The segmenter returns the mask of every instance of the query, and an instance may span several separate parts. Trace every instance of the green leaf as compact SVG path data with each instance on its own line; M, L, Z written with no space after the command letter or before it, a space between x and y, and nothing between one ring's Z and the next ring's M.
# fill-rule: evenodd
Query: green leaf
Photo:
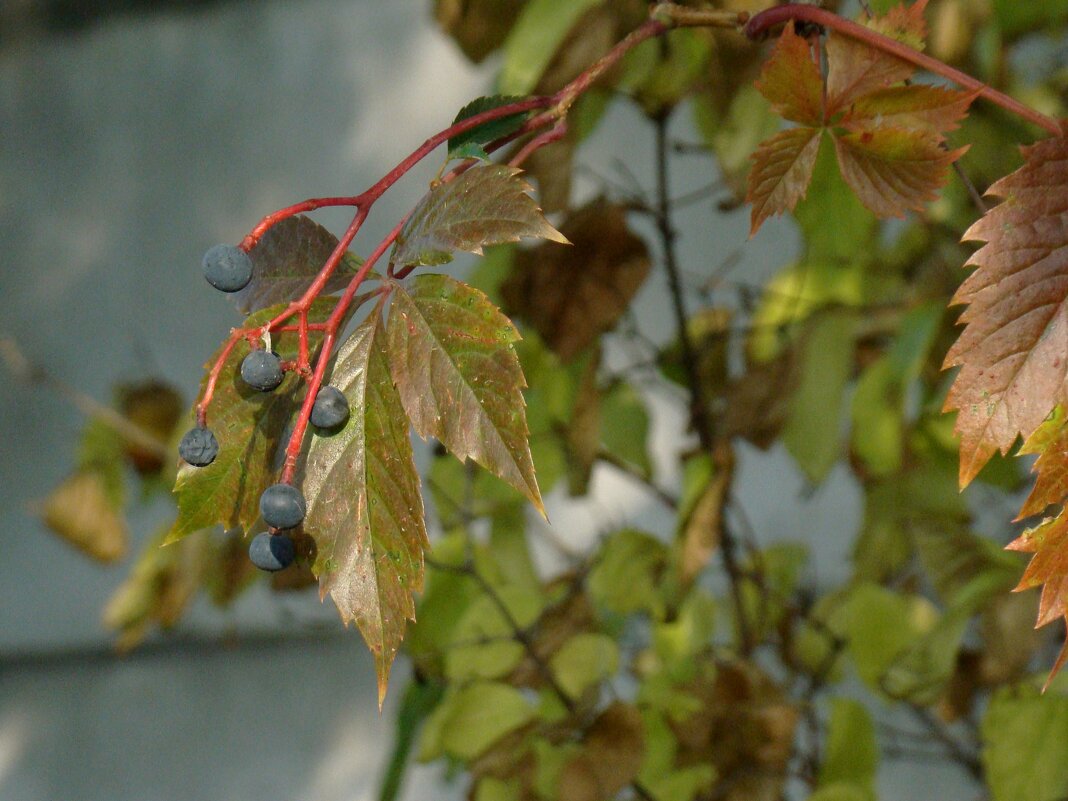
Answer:
M653 469L647 445L649 424L648 414L644 398L628 383L620 381L614 384L601 398L601 440L607 451L636 467L644 477L650 477Z
M526 237L547 239L563 243L568 241L546 221L533 198L527 194L532 188L519 176L522 170L505 165L491 164L471 168L452 181L438 184L427 193L413 211L398 236L389 263L400 266L445 264L452 260L454 251L463 251L481 255L485 246L514 242Z
M994 19L1005 36L1013 37L1038 28L1062 25L1068 18L1068 0L1046 0L1040 3L1022 3L1015 0L993 0Z
M831 713L823 761L819 773L819 786L826 787L842 781L862 789L868 801L874 801L874 781L879 757L873 721L867 709L857 701L844 698L836 698L831 701Z
M394 801L398 798L416 737L424 722L441 701L444 689L442 685L434 682L412 680L408 685L404 693L396 719L396 731L392 752L383 777L378 796L378 801Z
M504 677L518 664L524 653L523 647L515 638L515 633L493 599L484 595L470 604L454 630L452 641L445 655L445 674L450 681L457 682L475 678L496 679ZM544 598L536 589L505 585L498 590L497 594L518 626L525 629L537 620L544 606Z
M809 481L816 485L825 478L841 455L841 415L845 388L853 367L855 315L847 311L827 312L812 322L803 345L804 369L797 390L794 394L782 436L783 442Z
M408 424L388 368L381 302L339 350L330 382L344 393L352 410L344 429L330 436L314 436L309 449L303 487L308 507L304 526L319 547L314 571L320 576L321 595L330 594L345 622L355 621L374 656L378 675L380 705L385 693L390 666L404 636L408 620L416 616L412 593L421 590L423 582L423 550L428 546L419 481L412 454Z
M505 94L520 95L529 93L535 86L565 37L586 10L597 4L597 0L529 0L504 44L504 61L498 81L498 89Z
M520 801L522 789L517 781L509 782L490 776L485 776L478 781L474 794L474 801Z
M246 287L232 296L240 312L245 315L276 304L287 303L303 294L340 242L335 236L306 216L298 215L283 220L272 226L249 253L253 266L253 278ZM335 272L327 282L323 291L328 294L344 289L362 263L362 259L347 251Z
M919 596L902 595L874 584L865 582L858 585L851 592L846 613L848 622L849 650L861 679L873 690L881 690L883 676L897 658L934 626L938 616L932 604Z
M92 418L87 423L82 433L77 456L77 464L80 471L92 471L99 475L112 510L120 511L125 501L125 477L124 448L126 440L112 425L100 418Z
M498 311L482 293L445 275L418 275L409 289L398 285L393 292L393 303L388 325L390 364L402 403L418 434L423 438L434 436L461 461L471 458L524 494L544 514L531 456L522 393L525 383L513 345L520 336L511 322Z
M820 788L808 797L808 801L871 801L871 795L855 785L847 783L835 783Z
M994 801L1054 801L1068 796L1068 719L1068 697L1050 694L1043 697L1025 687L1006 687L995 692L981 723L983 746L982 757L986 776Z
M664 605L657 588L659 577L667 563L667 550L662 542L650 535L636 530L623 530L611 534L602 544L600 553L590 574L588 586L591 597L600 607L620 615L626 615L639 611L646 611L658 617Z
M448 159L456 159L474 157L488 160L488 156L482 146L518 131L529 116L530 112L520 112L483 123L465 132L451 137L448 143ZM457 114L453 121L453 125L482 113L523 100L517 96L496 95L479 98L465 105Z
M966 606L959 606L946 611L934 626L894 660L887 668L880 684L888 696L897 699L904 699L916 704L928 706L936 703L942 696L946 687L956 668L958 651L974 610Z
M553 656L550 662L550 667L558 684L572 699L577 699L587 690L613 675L618 668L619 654L618 647L613 639L603 634L591 633L582 633L571 638Z
M255 392L240 379L239 366L250 350L249 344L242 338L234 347L223 366L208 413L208 424L219 442L220 450L215 460L206 467L182 466L178 472L174 490L178 497L178 516L165 541L172 543L195 531L221 524L227 529L239 527L247 533L259 517L258 503L261 492L274 481L277 471L275 456L282 439L284 429L297 410L297 396L304 385L290 373L279 388L269 393ZM297 337L291 333L272 337L272 348L284 359L294 359L297 354ZM280 304L254 313L244 321L247 328L262 325L283 311L285 306ZM309 311L308 322L323 322L333 310L334 300L316 300ZM218 357L218 352L205 366L209 370ZM207 380L206 375L199 392L202 397Z
M433 714L424 732L420 758L425 760L435 758L440 751L463 761L472 761L490 748L496 741L534 719L537 711L526 700L519 690L504 684L493 682L476 682L460 689L449 692Z

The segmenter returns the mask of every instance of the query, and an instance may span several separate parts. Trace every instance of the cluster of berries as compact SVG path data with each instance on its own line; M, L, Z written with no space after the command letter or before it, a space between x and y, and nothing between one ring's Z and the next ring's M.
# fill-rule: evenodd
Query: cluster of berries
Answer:
M279 483L268 487L261 495L259 503L260 514L271 530L259 534L252 540L249 550L250 559L260 569L273 572L287 568L295 559L294 541L286 532L300 525L306 513L306 502L301 492L290 484ZM253 264L246 251L231 245L215 245L203 257L204 276L213 287L225 292L238 292L252 280ZM272 351L257 349L251 351L241 363L240 372L243 381L256 390L268 393L279 387L285 376L279 355ZM317 393L309 421L318 429L333 430L343 426L349 417L349 405L344 395L337 387L325 386ZM195 427L186 433L179 444L179 454L184 461L195 467L204 467L212 463L219 453L219 444L213 432L207 427Z

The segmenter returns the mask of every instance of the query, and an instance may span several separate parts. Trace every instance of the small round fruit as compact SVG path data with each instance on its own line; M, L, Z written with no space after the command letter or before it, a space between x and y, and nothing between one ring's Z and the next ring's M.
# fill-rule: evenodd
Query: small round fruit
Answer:
M178 448L180 457L191 465L198 467L206 466L212 463L220 451L218 442L212 431L207 428L197 427L188 431L183 437Z
M272 572L280 571L293 563L295 556L295 547L293 541L289 536L282 534L273 535L267 532L262 532L252 539L249 549L249 557L253 564L261 570Z
M348 402L343 393L335 387L331 386L321 387L317 394L311 411L310 420L313 425L319 428L328 429L336 428L345 424L349 417L350 411Z
M239 291L250 283L253 272L253 262L245 251L235 246L227 244L220 244L212 247L203 255L202 264L204 275L210 284L221 291L230 293Z
M291 485L279 483L268 487L261 495L259 505L260 511L264 520L270 527L278 529L288 529L296 527L303 521L306 511L306 502L301 492Z
M257 349L251 351L242 361L240 371L243 380L255 389L262 391L271 391L275 389L282 383L284 376L280 358L276 352Z

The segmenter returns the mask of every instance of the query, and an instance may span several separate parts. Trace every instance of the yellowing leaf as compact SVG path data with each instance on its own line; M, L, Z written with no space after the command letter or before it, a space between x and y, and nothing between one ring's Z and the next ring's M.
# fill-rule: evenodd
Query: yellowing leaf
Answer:
M821 129L807 127L800 127L783 131L761 143L752 157L753 165L748 177L747 199L752 203L750 236L754 235L767 217L793 210L799 199L804 196L812 176L821 138Z
M303 486L308 507L304 529L317 541L318 553L315 568L320 577L321 595L330 594L345 622L355 621L375 658L378 680L380 706L385 694L390 666L403 638L408 620L415 617L413 594L423 588L423 549L428 546L421 496L409 436L409 426L389 372L380 305L340 348L330 383L345 394L352 412L343 430L330 436L315 436L309 448Z
M127 550L128 532L125 520L109 495L105 473L93 469L83 469L68 477L50 493L43 506L43 518L46 525L70 543L95 559L106 562L112 562L122 558Z
M1051 505L1063 503L1068 496L1068 419L1062 406L1058 406L1048 419L1033 433L1019 449L1018 455L1039 454L1032 469L1037 475L1035 483L1016 520L1044 512Z
M977 268L960 286L953 301L970 304L959 320L967 325L946 356L944 367L962 366L947 396L945 409L958 411L956 430L960 437L960 481L963 486L970 482L996 450L1006 454L1019 435L1030 436L1058 404L1068 402L1068 356L1064 344L1068 339L1068 181L1068 138L1062 136L1041 141L1023 149L1026 161L1020 169L996 182L987 193L1004 200L965 232L963 239L986 242L966 263Z
M786 119L805 125L820 126L823 121L823 78L814 60L809 42L794 32L794 25L791 21L780 36L769 58L765 63L756 87L769 102L777 113Z
M391 372L405 410L421 438L433 436L461 461L471 458L524 494L544 513L528 442L528 433L522 393L525 383L514 346L520 335L510 321L493 306L482 292L446 276L425 274L416 276L409 289L399 285L394 288L392 307L387 329Z
M908 209L922 210L925 203L937 198L937 190L943 185L949 165L963 154L967 148L946 151L940 147L940 140L921 131L885 128L846 133L834 139L837 154L843 177L864 204L880 217L903 216Z
M451 261L456 250L481 255L485 246L519 241L523 237L543 238L562 243L568 241L547 222L533 199L527 193L532 189L520 176L521 170L506 165L490 164L469 169L454 180L439 184L430 190L415 208L397 238L390 262L401 267L412 265L441 265Z
M1041 524L1029 529L1006 546L1010 550L1020 551L1034 554L1014 592L1043 586L1036 626L1043 626L1059 618L1068 617L1068 516L1063 511L1058 517L1045 519Z

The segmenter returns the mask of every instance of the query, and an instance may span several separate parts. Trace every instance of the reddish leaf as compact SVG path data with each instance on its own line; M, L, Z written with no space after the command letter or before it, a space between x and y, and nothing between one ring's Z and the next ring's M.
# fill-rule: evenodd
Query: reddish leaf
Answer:
M848 108L852 102L863 96L905 80L911 76L914 69L909 63L854 39L831 32L828 37L826 45L828 64L827 93L827 118ZM926 26L923 15L927 0L919 0L909 7L899 6L893 9L885 16L874 18L867 22L868 26L884 34L895 38L916 49L922 49L926 33Z
M330 232L307 217L300 215L280 221L271 227L249 254L254 266L252 281L233 296L239 311L246 314L299 297L310 285L338 244L338 240ZM334 275L328 280L324 292L328 294L344 289L363 260L347 252Z
M779 38L756 83L757 88L778 114L786 119L806 125L819 126L823 121L823 79L813 58L809 42L794 32L794 24L790 22Z
M534 200L527 194L531 188L519 175L521 170L506 165L490 164L469 169L454 180L436 186L428 192L413 211L397 239L389 262L398 265L439 265L452 261L454 251L465 251L481 255L484 246L518 241L523 237L540 238L566 243L566 239L547 222Z
M754 235L765 220L771 216L793 210L796 204L804 195L810 182L818 153L822 130L817 128L801 127L783 131L763 142L752 156L753 166L749 174L747 199L752 203L750 236Z
M1068 137L1056 137L1023 149L1026 164L993 185L987 194L1005 199L966 231L962 239L986 242L967 262L977 267L956 292L953 302L970 304L959 320L967 326L948 353L944 366L962 366L946 400L945 410L958 410L956 429L961 438L960 479L962 486L970 482L996 450L1006 453L1019 435L1030 436L1058 403L1068 402L1068 352L1068 191Z
M1034 486L1018 515L1017 520L1044 512L1050 505L1063 504L1068 496L1068 421L1063 408L1058 407L1054 414L1037 429L1019 449L1018 455L1039 454L1031 471L1038 474Z
M909 86L900 86L879 90L856 100L841 121L841 125L851 130L882 128L903 128L911 130L926 131L941 138L943 132L956 129L976 94L927 85L918 84Z
M380 705L384 699L390 667L403 638L408 620L416 617L412 593L423 589L423 549L428 546L419 482L412 453L408 424L389 370L380 303L339 350L330 383L346 394L352 414L342 430L329 436L316 436L311 440L302 487L308 504L305 530L317 541L316 573L320 576L321 595L331 595L345 623L355 621L376 660Z
M1014 591L1021 591L1043 585L1036 627L1045 625L1057 619L1068 616L1068 514L1063 513L1057 517L1046 519L1038 526L1027 530L1018 538L1007 545L1007 549L1035 554Z
M848 133L833 139L843 177L864 204L880 217L903 216L908 209L921 210L925 203L936 198L938 189L944 184L948 166L965 152L966 147L951 151L940 148L940 139L922 131L886 128Z
M231 352L224 365L209 409L208 422L220 445L219 456L207 467L195 467L185 464L179 469L174 490L177 495L178 516L166 538L169 544L197 530L221 524L228 528L241 527L246 533L259 517L258 502L263 489L275 481L275 455L284 429L298 407L295 397L301 382L290 374L278 389L267 394L252 391L240 378L239 365L251 347L242 339ZM295 358L298 341L294 335L275 336L271 346L284 358ZM323 321L333 309L333 300L321 300L314 303L309 313L309 321ZM279 305L252 314L245 323L250 326L265 323L284 309ZM205 366L209 370L216 360L217 353ZM203 395L205 378L199 395Z
M567 363L594 342L600 334L613 328L643 284L651 265L646 244L628 228L624 208L597 200L573 214L561 228L574 247L565 248L547 244L531 250L517 252L514 272L501 287L505 309L529 321L549 346Z
M526 385L513 344L520 338L517 329L481 292L444 275L417 275L410 288L396 284L388 327L390 367L405 410L421 438L433 436L461 461L471 458L523 493L545 514L530 453L522 390Z

